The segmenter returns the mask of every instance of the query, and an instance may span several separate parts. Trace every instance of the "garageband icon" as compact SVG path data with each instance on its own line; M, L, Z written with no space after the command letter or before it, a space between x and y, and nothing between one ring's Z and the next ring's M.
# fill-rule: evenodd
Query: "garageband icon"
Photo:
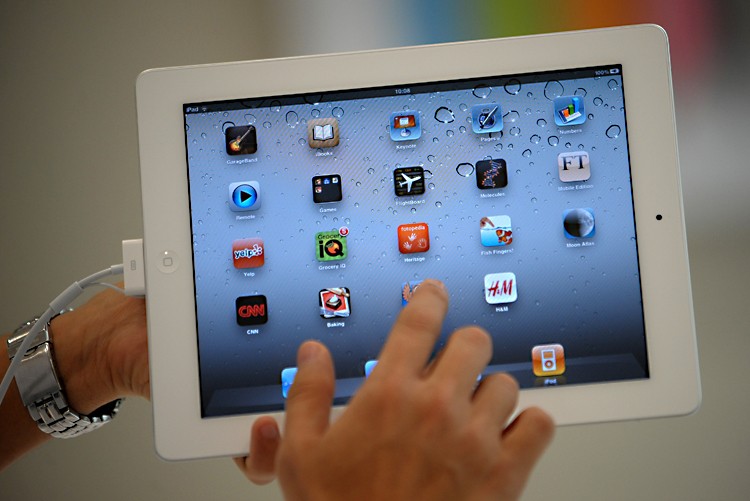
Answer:
M257 140L255 127L250 124L245 126L238 126L228 127L225 132L226 148L227 155L237 155L252 154L257 152Z
M418 165L414 167L410 167L398 168L394 170L394 184L395 194L398 196L420 195L425 193L424 173L424 169Z

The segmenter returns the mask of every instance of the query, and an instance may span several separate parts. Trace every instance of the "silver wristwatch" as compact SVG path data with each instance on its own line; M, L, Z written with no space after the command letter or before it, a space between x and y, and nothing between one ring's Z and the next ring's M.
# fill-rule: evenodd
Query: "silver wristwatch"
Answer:
M15 376L16 381L23 403L27 408L32 418L42 431L58 438L71 438L95 430L113 419L117 413L121 403L119 399L104 405L88 415L83 415L71 409L68 403L55 366L49 332L49 323L41 329L25 354L17 354L19 347L38 319L34 319L19 327L8 339L7 344L9 357L11 360L18 355L23 357Z

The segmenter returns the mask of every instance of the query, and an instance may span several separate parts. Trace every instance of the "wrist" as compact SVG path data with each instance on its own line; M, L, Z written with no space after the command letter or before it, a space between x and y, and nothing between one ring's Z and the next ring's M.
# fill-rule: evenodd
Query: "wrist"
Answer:
M58 366L71 405L81 412L90 411L119 397L133 395L149 398L149 383L146 326L145 301L141 298L128 297L113 291L105 291L93 297L90 301L73 311L56 317L50 325L50 331L56 354Z
M87 414L118 397L118 392L112 376L111 368L106 359L106 349L102 339L106 338L105 325L96 325L96 319L90 317L83 312L75 311L55 317L50 324L50 334L56 366L70 406L80 413Z

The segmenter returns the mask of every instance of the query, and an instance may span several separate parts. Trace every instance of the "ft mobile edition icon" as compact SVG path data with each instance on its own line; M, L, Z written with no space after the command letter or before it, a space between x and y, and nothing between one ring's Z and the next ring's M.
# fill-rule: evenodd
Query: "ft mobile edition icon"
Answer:
M591 175L589 155L584 151L578 151L574 152L567 152L558 154L558 171L560 180L564 182L568 182L585 181L589 179Z

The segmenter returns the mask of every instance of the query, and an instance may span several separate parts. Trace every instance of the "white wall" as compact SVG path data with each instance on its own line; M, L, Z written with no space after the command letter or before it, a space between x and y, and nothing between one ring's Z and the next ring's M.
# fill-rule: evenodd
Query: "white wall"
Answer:
M394 3L349 3L344 11L332 2L227 2L181 2L172 0L160 2L55 2L2 2L0 21L0 330L7 331L42 309L43 304L74 279L119 261L119 241L142 235L133 84L138 72L153 67L393 46ZM719 67L720 73L683 87L687 90L677 96L681 156L704 394L703 409L692 417L563 428L532 479L525 499L744 499L750 487L750 432L746 425L750 404L743 382L749 364L748 301L750 227L748 101L743 78L749 75L746 67L732 73ZM31 453L0 474L0 499L42 499L52 492L56 499L162 500L167 499L281 499L277 486L252 487L227 459L171 464L160 461L153 452L150 406L131 398L114 424L94 434L70 441L55 441Z

